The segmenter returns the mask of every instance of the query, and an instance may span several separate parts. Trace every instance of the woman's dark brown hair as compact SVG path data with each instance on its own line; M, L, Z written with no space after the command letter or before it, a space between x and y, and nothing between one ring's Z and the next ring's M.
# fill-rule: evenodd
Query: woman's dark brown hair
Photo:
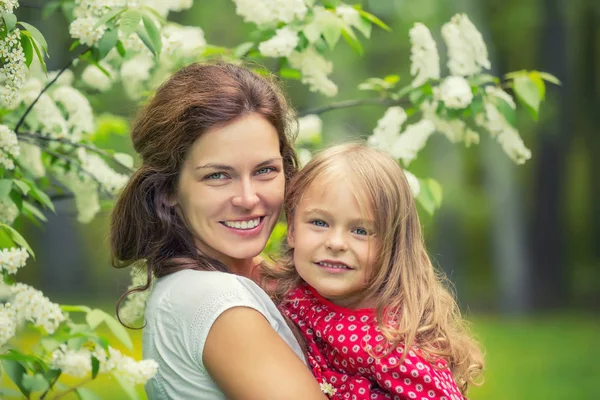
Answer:
M278 133L286 184L297 170L297 161L292 145L293 141L288 132L289 110L284 96L272 79L258 75L243 67L223 62L211 64L193 64L178 71L159 88L153 98L140 112L132 128L131 136L135 151L140 155L142 164L132 176L118 199L111 217L110 238L113 267L123 268L139 261L146 261L149 278L145 286L133 289L122 295L117 304L117 316L120 303L130 293L143 291L149 288L152 276L160 277L184 269L195 269L228 271L224 265L197 252L192 235L167 200L175 194L180 170L189 150L198 137L211 128L222 126L250 113L259 114L272 124Z

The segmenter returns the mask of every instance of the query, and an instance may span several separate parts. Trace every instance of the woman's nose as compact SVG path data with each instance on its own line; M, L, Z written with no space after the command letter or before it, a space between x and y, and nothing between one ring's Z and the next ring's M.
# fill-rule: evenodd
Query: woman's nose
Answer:
M232 201L233 205L237 207L241 207L247 209L252 209L258 204L260 200L255 189L253 184L249 181L242 182L237 195L233 197Z

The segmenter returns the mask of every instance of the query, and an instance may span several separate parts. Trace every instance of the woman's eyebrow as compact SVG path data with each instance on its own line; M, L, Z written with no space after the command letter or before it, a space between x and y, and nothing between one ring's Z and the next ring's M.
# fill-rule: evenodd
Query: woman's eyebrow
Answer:
M276 157L264 161L256 165L257 168L262 167L266 165L268 165L276 161L278 161L282 160L282 157Z
M232 167L227 165L221 164L210 163L202 165L196 167L195 170L207 168L223 170L229 171L233 171L235 169Z

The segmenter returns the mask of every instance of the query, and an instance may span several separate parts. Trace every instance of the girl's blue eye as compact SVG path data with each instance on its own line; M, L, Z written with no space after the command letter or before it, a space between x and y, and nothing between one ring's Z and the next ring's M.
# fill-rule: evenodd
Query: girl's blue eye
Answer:
M220 172L216 172L206 176L205 179L212 180L226 179L226 175L224 173Z
M327 225L327 223L321 220L313 220L309 222L315 226L322 227L326 227Z
M268 173L274 171L274 168L272 167L265 167L256 171L256 174L259 175L263 175Z
M369 235L369 233L366 229L362 228L355 228L354 230L353 228L353 233L357 234L358 235L365 236Z

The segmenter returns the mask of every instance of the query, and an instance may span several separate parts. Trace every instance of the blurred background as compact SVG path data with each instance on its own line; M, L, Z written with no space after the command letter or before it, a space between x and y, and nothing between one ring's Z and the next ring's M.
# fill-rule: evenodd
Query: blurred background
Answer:
M441 57L446 56L440 34L441 26L457 12L465 12L482 33L487 44L494 75L522 69L547 71L561 79L562 87L549 86L537 124L527 114L519 115L520 134L534 155L524 166L514 166L496 142L483 135L480 145L467 148L451 144L445 137L436 134L409 169L419 177L433 177L441 183L444 193L442 208L432 217L421 211L426 241L434 263L446 272L455 286L462 309L486 351L485 384L470 391L471 399L600 399L600 351L597 343L600 336L600 212L595 202L600 199L600 97L600 0L365 0L360 3L392 28L392 33L374 28L371 40L365 42L365 55L359 58L346 43L338 46L331 58L334 63L333 79L341 91L333 100L315 94L295 80L283 82L293 106L300 111L339 101L369 97L369 93L359 91L356 85L370 77L400 74L402 86L410 81L410 44L407 32L417 20L428 25L438 43ZM77 224L74 203L70 199L56 201L57 214L47 215L49 222L41 227L25 226L25 236L36 252L37 260L19 272L18 279L44 291L56 303L97 305L110 312L130 281L128 271L114 270L110 265L107 234L109 207L89 225ZM196 1L192 9L169 17L175 22L203 27L208 44L233 46L243 42L251 27L242 23L231 0ZM369 134L386 109L378 105L361 106L322 113L325 143L333 143ZM49 70L60 69L68 60L69 39L65 27L67 23L58 12L45 19L40 8L46 0L21 0L17 18L35 24L49 40ZM93 101L96 110L132 117L137 109L117 87ZM131 148L127 135L109 137L98 145L128 152ZM119 398L119 391L106 388L107 398ZM109 125L102 129L127 131L128 127Z

